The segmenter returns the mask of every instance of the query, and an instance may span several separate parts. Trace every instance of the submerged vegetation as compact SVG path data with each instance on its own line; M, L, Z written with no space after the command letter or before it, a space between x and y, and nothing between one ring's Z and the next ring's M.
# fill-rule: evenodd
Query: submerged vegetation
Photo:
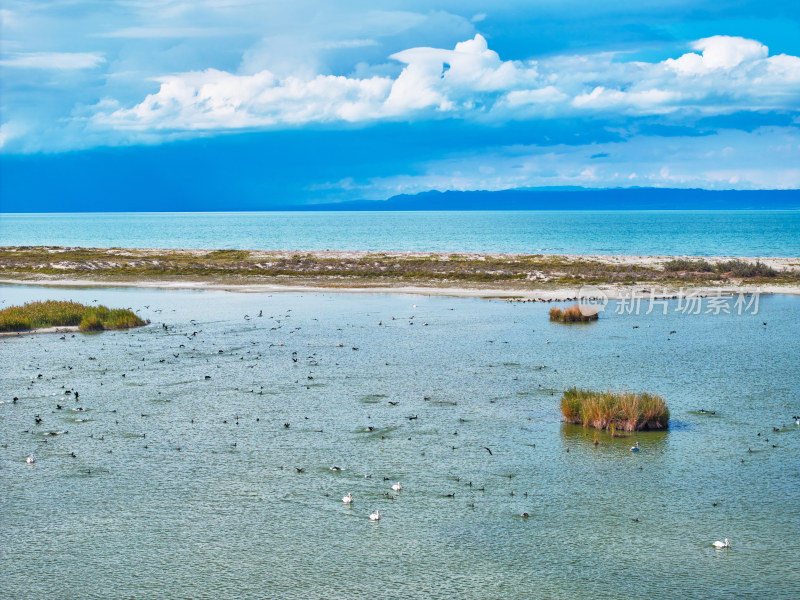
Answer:
M550 321L566 323L588 322L598 320L598 312L590 312L584 313L579 305L574 305L562 310L562 309L555 307L549 310L549 315Z
M123 329L141 326L147 324L129 309L110 309L104 305L90 306L70 301L46 301L26 303L22 306L13 306L0 310L0 331L6 332L21 331L50 327L77 326L83 331L102 331L108 329Z
M632 431L651 429L662 429L668 427L669 412L662 397L646 393L638 393L584 390L572 388L565 391L561 399L561 410L567 422L600 429Z

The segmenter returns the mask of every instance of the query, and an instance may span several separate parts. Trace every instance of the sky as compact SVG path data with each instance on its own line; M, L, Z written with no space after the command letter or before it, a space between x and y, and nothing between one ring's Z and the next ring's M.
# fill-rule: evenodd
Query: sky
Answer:
M490 3L471 0L340 1L168 0L3 0L0 15L0 211L164 209L178 210L249 209L390 197L432 190L494 190L553 186L736 189L800 189L800 2L735 0L720 3L674 0L627 2L536 0Z

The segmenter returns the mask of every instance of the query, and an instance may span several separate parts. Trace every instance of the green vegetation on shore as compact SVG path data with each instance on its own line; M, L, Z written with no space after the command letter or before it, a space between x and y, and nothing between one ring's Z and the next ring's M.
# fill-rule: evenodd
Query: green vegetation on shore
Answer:
M147 324L129 309L110 309L102 305L88 306L72 301L50 301L26 303L22 306L13 306L0 310L0 331L6 332L23 331L49 327L78 326L81 331L102 331L108 329L123 329L141 326Z
M668 427L669 413L663 398L647 393L640 393L581 390L574 387L565 391L561 399L561 410L567 422L599 429L634 431L650 429L662 429Z
M549 314L550 321L562 323L568 323L589 322L598 320L598 312L589 312L588 314L584 314L579 305L574 305L562 310L562 309L555 307L550 309Z
M790 265L780 271L760 262L709 260L632 258L550 255L341 252L291 252L224 249L216 250L193 250L39 247L0 247L0 277L7 279L74 279L117 282L122 281L208 282L230 284L282 284L333 287L402 285L495 287L524 290L556 287L611 284L615 285L716 286L745 280L747 284L800 285L800 270Z
M694 260L678 258L667 261L664 265L665 272L685 272L708 273L714 272L718 274L738 278L751 278L758 277L775 278L779 272L758 260L754 264L737 259L717 262L713 265L704 259Z

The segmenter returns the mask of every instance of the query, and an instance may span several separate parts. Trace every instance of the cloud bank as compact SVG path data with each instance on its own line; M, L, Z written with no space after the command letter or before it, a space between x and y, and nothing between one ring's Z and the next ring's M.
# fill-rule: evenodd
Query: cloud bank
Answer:
M29 69L60 70L74 70L95 68L106 62L105 58L101 55L94 53L43 52L30 52L16 54L4 59L0 59L0 66L7 67Z
M390 58L404 66L398 76L349 77L328 75L279 77L268 69L249 75L212 69L158 77L160 88L129 109L110 99L99 104L90 120L95 127L132 131L208 131L291 127L324 123L367 123L382 120L461 119L490 124L519 120L612 115L644 116L665 115L676 120L744 111L784 111L796 113L800 99L800 57L783 54L770 56L766 46L755 40L729 36L712 36L691 43L692 52L658 62L626 61L624 53L570 54L529 61L502 60L480 33L450 49L415 47L392 54Z

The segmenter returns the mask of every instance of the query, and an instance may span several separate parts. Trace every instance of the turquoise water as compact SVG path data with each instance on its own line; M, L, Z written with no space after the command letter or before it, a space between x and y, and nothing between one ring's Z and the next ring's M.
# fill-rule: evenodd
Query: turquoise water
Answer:
M128 332L0 338L0 435L0 595L4 598L396 598L797 598L800 567L800 429L791 422L800 409L800 297L761 297L757 315L688 315L675 312L617 316L612 303L597 324L565 326L548 322L546 305L404 295L266 294L104 289L60 290L5 285L0 294L6 305L33 299L65 298L134 308L154 324ZM559 391L572 385L653 391L664 395L673 413L671 431L592 441L593 434L559 421ZM710 544L728 536L734 548L717 552ZM389 486L399 479L405 489L388 497ZM378 508L384 517L375 524L367 516ZM340 502L348 491L356 498L352 507ZM639 440L641 452L628 451Z
M735 256L800 256L800 211L492 211L466 212L304 212L200 213L0 214L0 245L48 245L94 247L177 248L227 248L281 250L328 250L481 252Z

